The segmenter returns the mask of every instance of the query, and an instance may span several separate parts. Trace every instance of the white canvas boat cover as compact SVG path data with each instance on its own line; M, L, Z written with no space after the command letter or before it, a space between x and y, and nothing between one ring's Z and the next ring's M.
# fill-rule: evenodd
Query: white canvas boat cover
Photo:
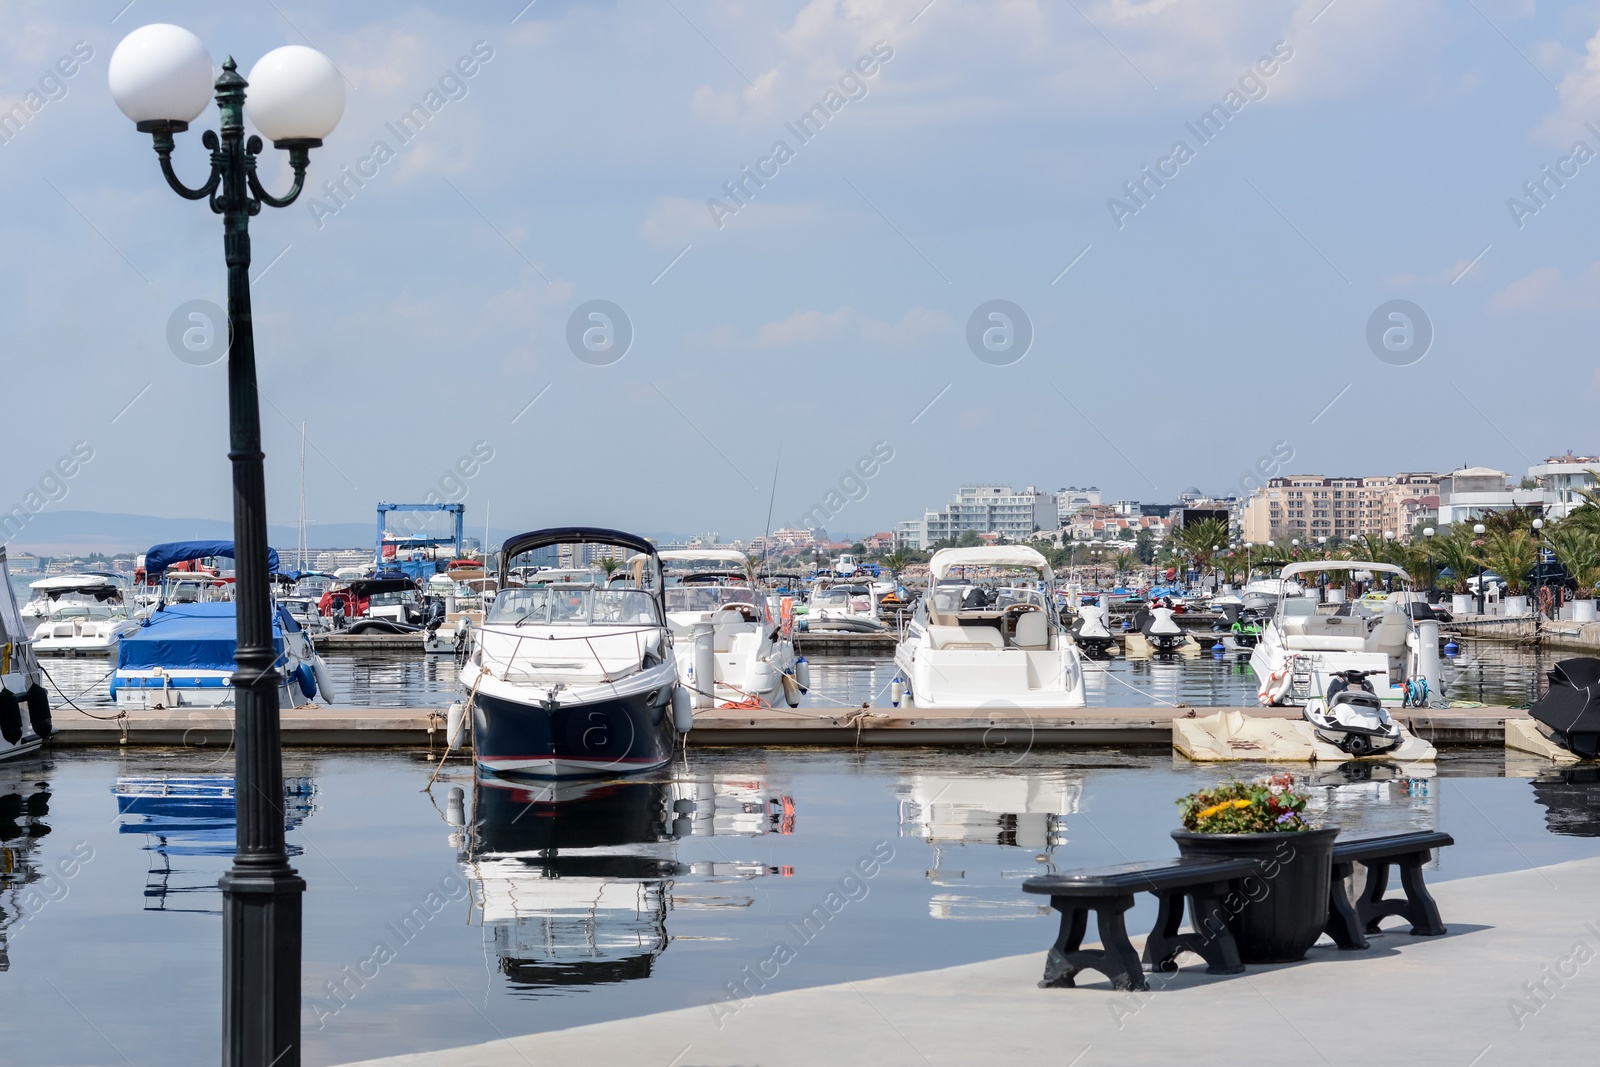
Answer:
M943 578L953 569L959 567L1020 567L1042 572L1049 571L1048 561L1036 550L1026 546L984 546L965 548L941 549L935 553L929 565L931 579L936 581Z
M76 575L68 574L49 577L30 583L29 589L40 592L82 590L88 590L117 587L116 579L103 575Z
M743 569L749 560L746 554L735 549L701 548L699 549L667 550L658 552L658 556L663 562L707 561L717 561L735 564L738 568Z

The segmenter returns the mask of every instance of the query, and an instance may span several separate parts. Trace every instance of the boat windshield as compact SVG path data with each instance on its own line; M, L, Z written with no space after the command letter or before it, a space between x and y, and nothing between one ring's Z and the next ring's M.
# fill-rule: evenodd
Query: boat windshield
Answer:
M756 601L754 592L749 586L707 585L680 585L668 587L666 591L667 609L671 612L709 612L730 604L747 604L754 605Z
M91 602L59 602L50 610L49 619L56 621L61 621L77 619L94 620L106 620L117 617L125 617L125 613L118 604Z
M647 592L632 589L600 588L587 584L560 583L534 588L504 590L496 598L485 622L515 625L531 624L554 625L660 625L655 602Z

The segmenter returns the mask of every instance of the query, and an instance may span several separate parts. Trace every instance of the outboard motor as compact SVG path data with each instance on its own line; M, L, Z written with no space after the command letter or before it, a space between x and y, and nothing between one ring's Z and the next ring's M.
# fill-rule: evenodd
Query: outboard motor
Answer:
M1600 758L1600 658L1580 657L1560 661L1548 672L1549 688L1545 695L1532 705L1529 714L1552 733L1552 740L1581 758L1590 759Z
M1400 726L1392 721L1366 676L1375 672L1352 670L1333 675L1324 699L1308 701L1303 714L1313 726L1317 737L1356 757L1363 757L1386 751L1401 743Z

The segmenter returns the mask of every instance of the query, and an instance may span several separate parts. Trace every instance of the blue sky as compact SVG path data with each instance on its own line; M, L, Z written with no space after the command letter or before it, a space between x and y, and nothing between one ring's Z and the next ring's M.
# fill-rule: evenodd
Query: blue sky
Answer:
M1593 452L1600 162L1574 159L1575 141L1600 154L1599 4L1472 3L874 0L419 4L112 3L8 3L0 60L0 103L11 108L82 40L94 52L0 148L0 326L9 426L0 502L19 501L79 439L94 447L57 507L190 517L229 516L224 366L180 362L167 345L168 320L186 300L224 300L219 219L164 188L150 146L109 100L105 66L122 35L147 22L178 22L247 69L274 46L310 43L330 56L348 81L345 119L312 160L312 201L253 219L255 302L272 522L294 521L299 422L308 424L307 511L319 522L365 521L377 500L418 500L441 484L497 528L575 522L748 536L800 516L881 440L894 450L833 529L886 530L969 481L1101 486L1111 496L1167 501L1188 485L1224 493L1283 441L1295 472L1353 474L1485 464L1515 471L1565 448ZM1401 367L1376 358L1365 338L1374 309L1397 298L1421 307L1434 331L1426 357ZM968 350L968 317L996 298L1020 306L1034 330L1026 357L998 367ZM568 318L593 299L621 306L634 334L623 359L584 362L568 347ZM493 50L405 147L387 130L476 47ZM319 184L370 157L379 139L399 151L340 205ZM213 106L178 143L179 173L199 182ZM723 187L749 166L772 175L735 213ZM1147 165L1172 175L1140 205L1122 191ZM814 105L835 104L822 131L804 142L788 128ZM494 452L457 491L450 472L480 441ZM1215 105L1228 119L1207 143L1189 129ZM276 153L262 172L281 191L288 172ZM1163 164L1182 139L1193 158ZM1522 189L1544 179L1542 206Z

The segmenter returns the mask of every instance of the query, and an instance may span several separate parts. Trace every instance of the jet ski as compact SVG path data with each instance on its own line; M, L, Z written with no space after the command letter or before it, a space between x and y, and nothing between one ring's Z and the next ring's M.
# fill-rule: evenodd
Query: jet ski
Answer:
M1227 635L1231 640L1232 646L1237 649L1252 649L1258 642L1262 632L1262 614L1254 609L1244 609L1240 603L1225 603L1219 606L1220 616L1212 627L1212 631Z
M1080 607L1077 618L1071 625L1070 633L1075 643L1091 656L1098 657L1105 656L1116 644L1107 624L1107 607L1086 604Z
M1175 620L1173 609L1163 600L1151 602L1151 606L1141 607L1134 617L1134 625L1146 639L1154 652L1161 654L1176 653L1188 640L1188 636Z
M1311 724L1318 739L1331 744L1353 756L1364 757L1386 752L1401 743L1402 737L1400 725L1392 721L1366 676L1383 671L1350 670L1334 674L1324 697L1310 699L1303 710L1304 718Z

